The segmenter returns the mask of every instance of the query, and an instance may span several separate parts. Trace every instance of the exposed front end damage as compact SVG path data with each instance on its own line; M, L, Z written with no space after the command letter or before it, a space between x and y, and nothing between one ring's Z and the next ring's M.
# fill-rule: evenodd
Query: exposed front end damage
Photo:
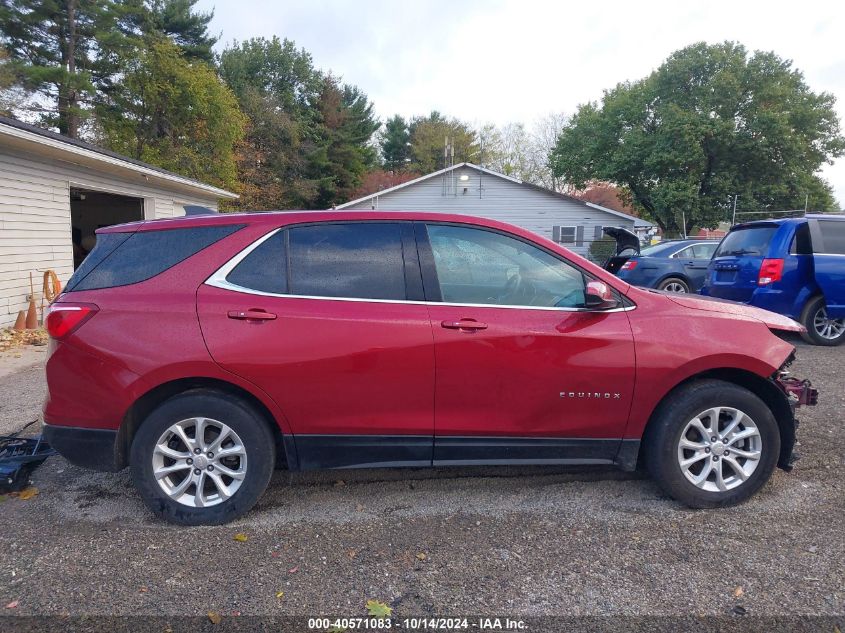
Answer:
M800 457L794 449L796 431L799 425L799 421L795 415L796 409L802 406L816 406L818 399L818 390L812 386L811 382L806 379L802 380L790 375L787 369L795 357L794 351L777 372L772 376L771 380L783 395L788 405L791 419L791 433L782 427L782 442L780 458L777 466L788 472L792 470L794 462Z

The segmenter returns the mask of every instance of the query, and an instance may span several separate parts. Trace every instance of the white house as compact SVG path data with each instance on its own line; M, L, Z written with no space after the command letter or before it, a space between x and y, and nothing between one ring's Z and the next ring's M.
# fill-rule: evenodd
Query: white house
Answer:
M187 178L80 141L11 119L0 117L0 327L13 323L18 311L26 309L30 292L30 272L34 280L35 294L39 303L44 271L55 270L62 284L66 283L81 258L93 243L93 233L99 227L136 220L172 217L184 214L184 205L198 205L216 210L219 200L237 198L236 194Z
M338 206L337 209L372 209L422 211L469 214L511 223L544 236L562 244L584 256L589 255L589 246L595 240L609 239L602 234L602 227L613 226L643 232L653 225L645 220L572 197L470 163L464 162Z

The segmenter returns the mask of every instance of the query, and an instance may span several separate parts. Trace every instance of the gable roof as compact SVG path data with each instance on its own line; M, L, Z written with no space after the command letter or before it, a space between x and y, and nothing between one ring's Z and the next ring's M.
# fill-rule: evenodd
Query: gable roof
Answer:
M491 176L506 180L527 188L565 200L619 217L634 221L635 226L651 226L653 224L643 219L589 202L584 201L569 195L565 194L494 171L469 162L463 162L452 166L436 171L366 196L358 198L337 206L336 209L344 209L415 184L460 168L470 168Z
M14 139L52 148L80 157L125 168L188 188L199 190L206 194L210 194L218 198L235 199L240 196L232 192L192 179L144 162L46 129L4 116L0 116L0 141L4 138Z

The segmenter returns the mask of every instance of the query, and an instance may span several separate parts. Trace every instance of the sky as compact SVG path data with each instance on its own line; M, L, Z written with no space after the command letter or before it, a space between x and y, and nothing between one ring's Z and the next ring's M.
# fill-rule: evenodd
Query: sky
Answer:
M435 111L476 124L522 122L527 125L550 113L573 113L579 104L600 99L603 91L625 80L636 80L649 74L672 52L694 42L739 41L750 50L768 50L794 62L813 91L832 93L837 99L837 110L845 128L845 3L837 0L703 1L621 1L461 0L457 1L343 0L198 0L197 9L216 11L210 29L222 37L218 50L235 40L276 35L290 39L311 53L316 66L360 87L370 98L382 120L397 113L407 117ZM840 206L845 208L845 160L843 156L833 165L823 167L822 175L831 183Z

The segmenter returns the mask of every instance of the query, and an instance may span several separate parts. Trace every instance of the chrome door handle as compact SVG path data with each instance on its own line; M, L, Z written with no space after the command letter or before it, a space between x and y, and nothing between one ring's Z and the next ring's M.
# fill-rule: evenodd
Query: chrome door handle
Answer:
M261 309L250 309L248 310L234 310L228 312L228 318L238 320L253 320L260 321L273 320L277 318L277 315Z
M462 320L455 321L445 320L441 322L441 327L448 329L454 329L470 331L481 330L487 329L488 325L474 320L475 319L460 319Z

